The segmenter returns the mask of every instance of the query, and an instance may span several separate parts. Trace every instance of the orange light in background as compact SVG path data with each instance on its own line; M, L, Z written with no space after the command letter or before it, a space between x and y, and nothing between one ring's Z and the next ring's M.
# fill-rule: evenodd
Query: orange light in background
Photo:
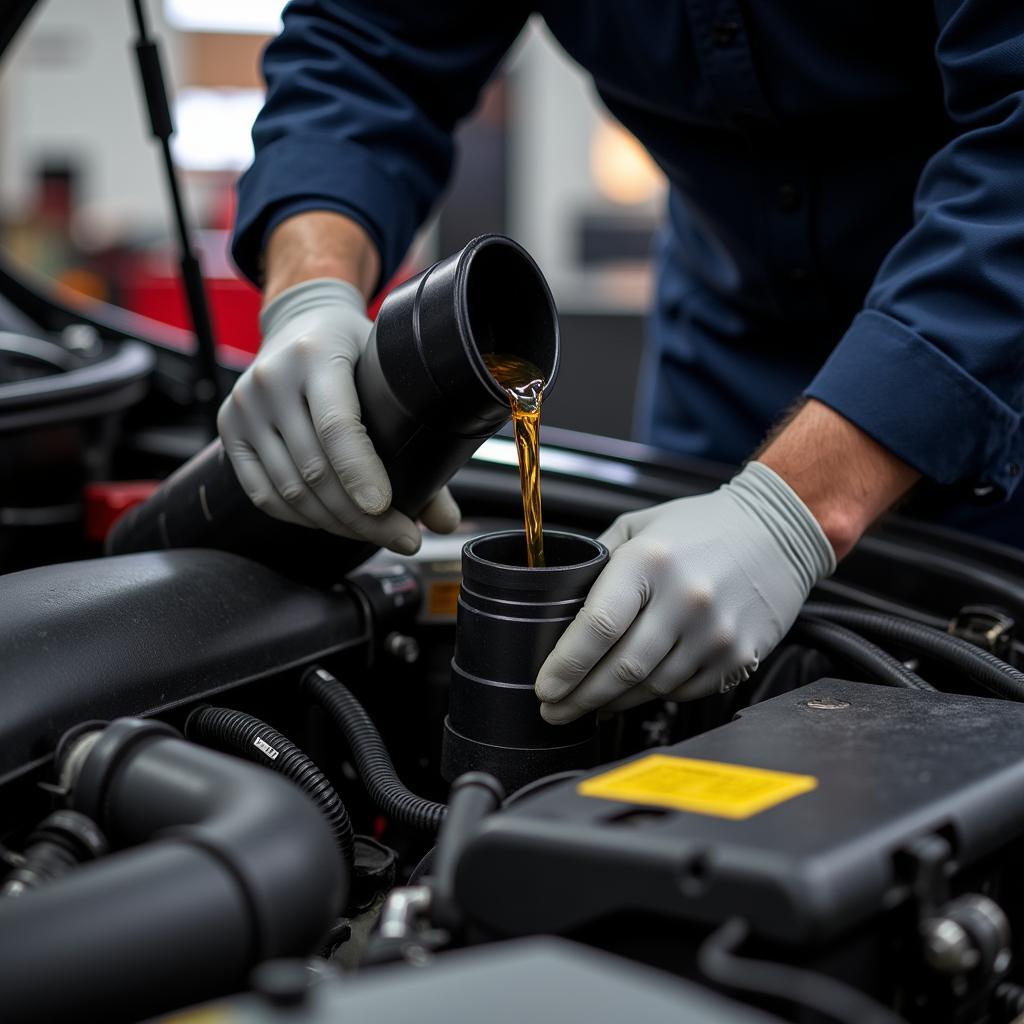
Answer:
M659 196L666 185L663 174L640 143L618 123L610 120L602 120L591 138L590 153L591 175L600 192L608 199L618 204L633 205L647 202Z

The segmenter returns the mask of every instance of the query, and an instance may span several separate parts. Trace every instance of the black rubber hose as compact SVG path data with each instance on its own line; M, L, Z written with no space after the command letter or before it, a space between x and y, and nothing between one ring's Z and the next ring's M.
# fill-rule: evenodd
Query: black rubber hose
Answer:
M0 900L0 987L3 1024L29 1024L70 1019L118 1024L165 1015L176 1008L242 991L253 968L265 960L308 956L315 951L346 897L348 877L323 817L297 787L275 773L261 770L241 759L187 742L154 720L119 719L96 733L83 732L64 746L57 775L69 789L71 808L93 819L118 850L20 898Z
M963 672L980 685L1001 697L1017 701L1024 701L1024 674L988 652L966 641L936 629L904 619L875 612L824 603L808 603L804 609L805 614L839 624L882 640L888 640L933 656Z
M739 956L736 951L748 937L749 929L745 921L731 918L707 938L698 951L698 966L705 977L724 988L785 1001L809 1009L841 1024L906 1024L904 1019L863 993L829 976L785 964Z
M280 773L305 792L327 820L339 850L347 866L351 868L354 862L354 831L346 807L328 778L304 752L277 730L254 716L233 709L202 706L191 713L185 725L185 734L188 739L219 750L232 753Z
M803 615L798 619L793 632L794 637L828 653L842 657L855 664L880 682L897 687L935 692L935 687L909 669L894 657L873 643L841 625Z
M1024 988L1017 984L1010 982L1003 982L996 986L995 995L995 1006L998 1016L993 1019L1002 1024L1010 1024L1024 1014Z
M430 832L437 832L446 814L446 805L422 798L409 791L399 779L390 756L376 727L361 704L341 682L324 669L314 666L304 674L301 686L303 691L315 699L326 711L347 742L359 774L372 801L385 814L408 826Z

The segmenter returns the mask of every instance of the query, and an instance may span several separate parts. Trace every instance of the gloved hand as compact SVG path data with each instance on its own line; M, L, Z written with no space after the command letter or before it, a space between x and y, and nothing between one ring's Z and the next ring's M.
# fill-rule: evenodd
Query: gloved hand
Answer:
M244 490L257 507L281 520L375 543L407 555L416 551L422 538L415 522L391 507L391 486L385 469L361 423L353 372L371 331L362 296L354 286L338 279L323 278L301 282L278 295L261 314L262 347L219 410L218 428L227 453ZM451 532L459 523L460 511L445 487L420 515L424 524L438 532Z
M729 483L712 493L678 500L620 517L601 538L613 553L582 608L542 666L535 684L543 718L554 725L569 722L594 709L623 710L654 698L689 700L728 690L748 678L790 628L813 585L834 571L836 555L818 523L794 491L772 469L752 461Z

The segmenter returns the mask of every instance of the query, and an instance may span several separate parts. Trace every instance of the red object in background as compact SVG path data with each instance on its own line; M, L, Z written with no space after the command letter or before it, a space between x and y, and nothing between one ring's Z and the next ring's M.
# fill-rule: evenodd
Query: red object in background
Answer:
M220 347L228 347L251 355L257 351L261 340L258 321L261 301L260 293L247 282L237 277L207 276L206 284L215 335ZM182 287L177 277L161 273L157 268L162 260L139 260L131 277L119 283L124 307L149 318L191 331L191 323ZM402 268L371 302L368 311L369 318L374 319L383 300L391 289L410 275L410 270Z
M260 339L258 321L261 300L259 291L239 278L207 277L206 285L214 331L219 345L252 354L258 350ZM150 269L143 260L137 272L120 284L123 307L152 319L190 331L192 326L183 290L177 277L165 275Z
M100 544L104 542L109 531L120 516L134 506L140 504L153 494L159 485L159 481L124 481L93 483L85 486L83 494L85 514L84 521L86 539L90 542Z

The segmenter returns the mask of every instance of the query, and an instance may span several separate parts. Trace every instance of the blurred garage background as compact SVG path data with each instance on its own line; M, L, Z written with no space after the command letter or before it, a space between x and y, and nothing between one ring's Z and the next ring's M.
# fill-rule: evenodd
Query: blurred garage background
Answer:
M652 284L648 254L663 206L664 181L643 149L604 112L586 78L571 65L540 23L531 23L486 91L473 118L461 129L459 162L447 198L410 253L402 274L409 274L482 232L505 232L523 243L540 264L552 287L561 314L564 344L561 382L547 408L546 423L620 437L630 437L634 389ZM45 275L74 303L102 300L170 325L185 327L189 321L175 272L177 256L157 151L150 138L131 48L135 35L129 3L116 0L44 0L19 38L0 78L0 213L4 246L25 274ZM235 179L252 157L249 129L261 103L260 52L279 24L282 0L146 0L152 31L161 44L176 123L174 150L200 246L220 345L250 353L258 344L256 291L236 275L227 254Z

